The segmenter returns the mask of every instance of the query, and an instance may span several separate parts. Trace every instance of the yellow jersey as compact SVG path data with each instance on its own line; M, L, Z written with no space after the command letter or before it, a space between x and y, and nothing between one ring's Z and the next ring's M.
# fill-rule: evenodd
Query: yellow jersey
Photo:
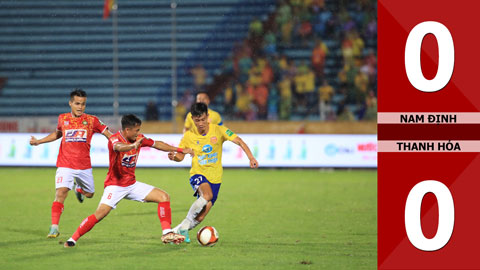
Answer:
M209 113L208 121L209 123L219 125L223 125L223 122L221 117L219 113L210 109L208 109L208 115ZM184 127L194 133L199 135L198 131L193 121L191 113L189 112L186 117Z
M238 137L237 135L226 127L210 123L208 132L205 136L196 134L190 130L185 133L179 145L180 148L192 148L195 154L192 159L192 163L190 172L190 176L197 174L201 174L207 178L209 182L216 184L222 182L223 167L222 166L222 146L225 141L229 140L231 141Z

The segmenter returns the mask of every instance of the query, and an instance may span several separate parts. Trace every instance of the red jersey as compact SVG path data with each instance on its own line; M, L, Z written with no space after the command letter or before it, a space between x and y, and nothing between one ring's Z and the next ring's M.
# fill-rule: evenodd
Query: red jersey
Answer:
M155 141L149 138L147 138L142 134L138 135L137 139L145 138L142 142L141 146L137 149L133 149L129 151L125 152L119 152L114 150L113 147L115 144L120 143L130 144L133 143L126 140L122 135L120 131L110 137L108 144L109 154L109 170L106 179L104 183L104 187L111 185L120 186L124 187L132 185L136 182L135 177L135 172L136 164L141 147L151 147L154 145Z
M94 133L103 133L108 127L99 120L96 116L85 114L83 114L79 117L75 117L70 113L65 113L58 116L57 130L62 132L62 139L57 160L56 167L64 167L78 170L82 170L91 168L90 151L90 143Z

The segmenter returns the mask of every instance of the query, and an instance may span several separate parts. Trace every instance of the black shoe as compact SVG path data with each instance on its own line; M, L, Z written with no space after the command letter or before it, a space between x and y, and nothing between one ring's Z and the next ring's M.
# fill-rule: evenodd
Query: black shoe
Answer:
M80 203L83 203L85 196L76 189L80 189L80 188L75 182L74 189L74 190L76 197Z
M68 240L64 243L64 247L66 248L73 247L76 245L75 242Z

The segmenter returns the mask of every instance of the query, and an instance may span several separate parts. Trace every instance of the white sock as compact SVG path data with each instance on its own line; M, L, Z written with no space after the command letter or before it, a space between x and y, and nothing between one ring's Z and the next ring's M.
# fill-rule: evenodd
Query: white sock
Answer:
M59 230L57 229L59 228L58 224L54 224L56 225L51 225L51 228Z
M200 222L195 219L194 218L193 222L190 223L189 230L191 230L197 226Z
M174 231L179 232L179 230L188 230L190 226L190 222L191 223L186 217L178 226L174 228Z
M190 221L193 221L203 209L206 205L209 202L200 196L192 205L191 208L190 208L186 218Z
M173 232L173 230L171 229L166 229L161 231L163 232L162 233L163 235Z
M66 241L71 242L72 242L76 244L76 241L72 238L70 238Z

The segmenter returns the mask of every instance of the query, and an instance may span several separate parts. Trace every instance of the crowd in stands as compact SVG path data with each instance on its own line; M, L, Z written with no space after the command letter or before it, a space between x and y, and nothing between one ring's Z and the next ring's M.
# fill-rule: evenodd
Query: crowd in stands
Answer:
M341 1L309 0L280 0L272 14L263 20L256 18L250 23L248 37L242 42L236 45L222 67L222 73L231 75L228 84L217 96L213 104L221 107L222 116L226 119L239 120L290 120L307 119L329 121L375 120L377 111L377 92L376 85L377 67L376 44L377 34L376 1L372 0ZM194 89L185 91L179 103L187 109L193 101L194 92L203 91L208 74L202 66L198 65L191 70L195 85ZM309 50L309 60L287 56L286 51L291 49ZM330 59L332 64L326 63Z

